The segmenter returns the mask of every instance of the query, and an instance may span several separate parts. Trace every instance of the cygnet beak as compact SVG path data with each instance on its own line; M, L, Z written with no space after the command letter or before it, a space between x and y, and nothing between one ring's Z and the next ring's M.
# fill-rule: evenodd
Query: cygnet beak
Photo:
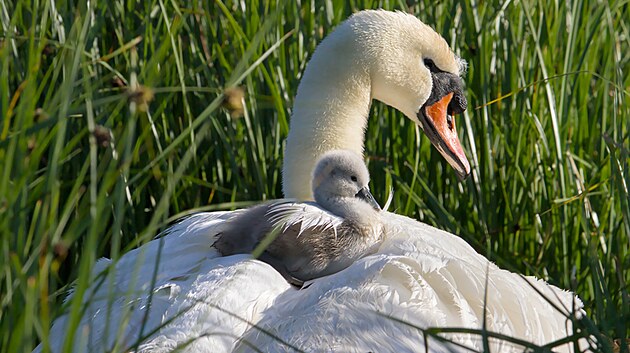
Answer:
M372 206L375 210L380 211L382 210L380 206L375 199L369 190L370 189L366 186L359 190L359 191L355 196L361 199L362 199Z
M423 107L417 114L418 118L421 122L423 130L431 142L442 155L455 170L460 180L465 179L470 173L470 166L457 135L454 117L448 113L448 107L453 97L452 91L431 105Z

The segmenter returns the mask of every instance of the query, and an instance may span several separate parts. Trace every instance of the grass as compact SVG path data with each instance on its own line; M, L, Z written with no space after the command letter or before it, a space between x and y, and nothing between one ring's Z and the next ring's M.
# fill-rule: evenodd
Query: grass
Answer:
M300 7L292 1L156 1L80 2L19 0L0 3L0 333L0 352L30 352L41 340L47 340L50 323L65 309L76 319L82 313L79 299L60 305L72 285L79 295L90 285L88 275L98 257L115 258L149 240L172 221L190 212L240 208L260 200L280 197L282 145L301 72L318 42L355 10L378 7L410 11L435 28L470 65L465 78L470 109L458 119L460 134L473 168L473 176L462 184L423 135L418 141L416 128L396 111L379 103L374 104L365 142L375 197L384 201L390 185L395 187L394 207L398 212L458 234L501 267L543 278L556 285L576 292L583 300L592 325L589 332L623 340L630 336L630 195L630 154L630 37L628 1L614 1L421 2L410 5L401 1L303 1ZM236 95L240 86L245 94L243 111L224 96ZM612 352L610 343L599 349Z

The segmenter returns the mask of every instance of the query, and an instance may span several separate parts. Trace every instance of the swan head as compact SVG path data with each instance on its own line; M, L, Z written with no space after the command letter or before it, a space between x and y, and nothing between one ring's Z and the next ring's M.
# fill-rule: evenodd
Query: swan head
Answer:
M455 55L443 38L431 28L412 15L400 12L392 12L380 10L361 11L348 19L347 25L354 34L354 51L363 55L362 60L370 75L372 98L383 102L399 110L421 127L431 142L455 170L460 179L464 179L470 172L470 166L457 135L455 115L463 112L467 106L461 76L465 72L466 63Z
M378 211L382 210L370 192L368 186L370 178L367 168L359 155L351 151L345 150L334 150L328 152L321 157L316 166L313 172L312 181L312 191L316 202L333 212L342 205L343 208L351 207L358 201L362 202L363 206L368 205Z

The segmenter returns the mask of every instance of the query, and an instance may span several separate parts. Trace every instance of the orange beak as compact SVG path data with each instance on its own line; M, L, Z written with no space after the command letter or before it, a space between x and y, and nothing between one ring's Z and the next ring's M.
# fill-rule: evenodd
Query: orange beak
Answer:
M457 135L454 117L448 114L448 107L454 94L451 92L443 97L435 103L429 106L423 107L417 115L422 124L423 130L431 142L448 162L455 170L460 180L465 179L470 173L470 166Z

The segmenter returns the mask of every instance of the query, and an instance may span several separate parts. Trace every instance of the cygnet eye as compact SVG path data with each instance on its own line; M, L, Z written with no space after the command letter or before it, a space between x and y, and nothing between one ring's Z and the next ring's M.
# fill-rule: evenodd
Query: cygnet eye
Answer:
M351 180L354 182L358 182L356 181L358 180L356 176L351 176Z

